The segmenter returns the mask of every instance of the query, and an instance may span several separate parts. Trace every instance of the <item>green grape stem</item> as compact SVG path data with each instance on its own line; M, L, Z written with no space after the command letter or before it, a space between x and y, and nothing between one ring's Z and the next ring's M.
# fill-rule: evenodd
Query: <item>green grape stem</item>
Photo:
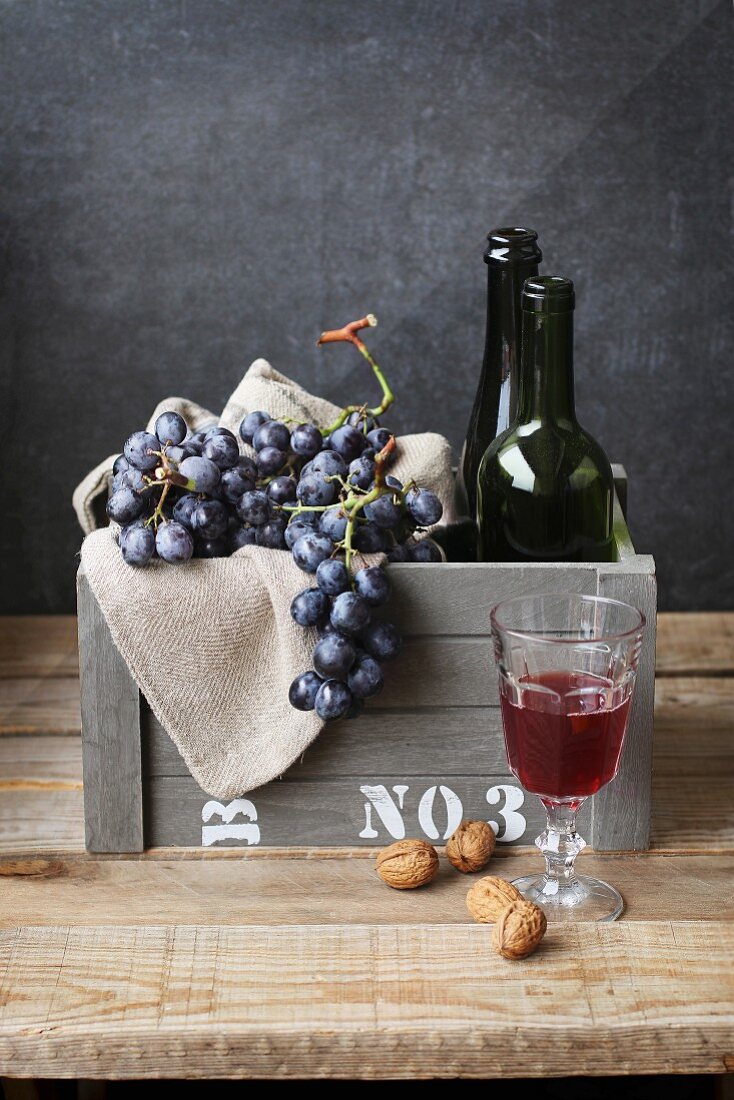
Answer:
M357 333L364 328L377 326L377 318L372 314L368 314L364 317L350 323L341 328L323 332L317 342L317 346L334 342L350 342L357 348L370 365L382 389L383 397L379 405L371 408L364 405L351 405L344 408L334 422L328 427L321 430L324 437L343 425L349 416L355 412L377 417L383 414L394 401L394 395L381 369Z
M396 438L392 435L386 445L375 457L375 475L373 488L365 494L357 497L351 495L342 506L347 514L347 522L344 541L345 563L350 575L352 562L355 551L352 545L353 536L359 513L368 504L376 500L381 496L392 492L389 486L385 486L385 473L388 461L396 446Z

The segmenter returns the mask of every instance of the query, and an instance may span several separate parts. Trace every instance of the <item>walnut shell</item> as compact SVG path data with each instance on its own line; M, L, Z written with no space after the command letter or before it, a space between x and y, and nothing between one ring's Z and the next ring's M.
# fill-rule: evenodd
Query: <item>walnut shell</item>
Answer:
M493 930L492 937L492 946L495 951L505 958L513 960L524 958L533 952L545 934L547 926L546 916L542 909L532 903L522 900L513 902L502 912Z
M495 850L496 836L490 825L484 821L462 821L446 843L446 855L454 867L463 873L471 873L481 870L487 863Z
M482 923L493 923L497 921L504 910L510 903L522 900L522 895L512 884L501 878L494 876L485 876L474 883L467 893L466 903L469 912L475 921Z
M394 843L381 851L377 856L375 868L382 879L390 886L396 889L414 889L429 883L437 874L439 867L438 855L434 847L425 841L417 839L405 839Z

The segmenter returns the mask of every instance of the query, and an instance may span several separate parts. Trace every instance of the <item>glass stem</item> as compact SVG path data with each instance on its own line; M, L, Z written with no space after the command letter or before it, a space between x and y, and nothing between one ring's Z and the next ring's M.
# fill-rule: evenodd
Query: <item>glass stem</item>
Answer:
M535 842L545 858L546 868L546 881L542 892L548 896L554 896L578 882L574 867L576 857L587 844L576 832L576 816L585 799L577 799L570 801L559 801L541 798L547 814L547 827Z

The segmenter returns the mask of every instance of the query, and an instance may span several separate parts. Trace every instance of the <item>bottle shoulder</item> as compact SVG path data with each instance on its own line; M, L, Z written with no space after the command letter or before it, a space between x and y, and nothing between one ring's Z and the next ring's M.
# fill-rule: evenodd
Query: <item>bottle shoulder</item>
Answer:
M520 489L524 483L533 484L533 492L538 490L538 478L573 481L579 487L601 479L611 483L612 475L608 458L598 442L575 421L538 421L520 424L515 423L488 447L480 464L479 479L509 480Z

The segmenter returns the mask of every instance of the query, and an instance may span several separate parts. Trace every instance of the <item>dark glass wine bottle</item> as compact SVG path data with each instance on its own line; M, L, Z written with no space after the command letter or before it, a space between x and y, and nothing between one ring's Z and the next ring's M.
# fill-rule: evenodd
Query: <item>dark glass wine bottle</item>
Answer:
M526 281L522 295L522 346L517 416L511 427L488 447L477 475L479 559L489 561L612 561L614 548L612 524L613 482L610 464L600 445L580 426L575 416L573 368L573 282L559 276L537 276Z
M537 273L542 256L535 231L523 228L502 228L490 231L484 259L488 266L487 319L484 355L481 373L460 462L457 483L457 509L460 514L476 517L476 480L480 462L489 444L511 424L516 412L521 329L520 297L524 281Z

